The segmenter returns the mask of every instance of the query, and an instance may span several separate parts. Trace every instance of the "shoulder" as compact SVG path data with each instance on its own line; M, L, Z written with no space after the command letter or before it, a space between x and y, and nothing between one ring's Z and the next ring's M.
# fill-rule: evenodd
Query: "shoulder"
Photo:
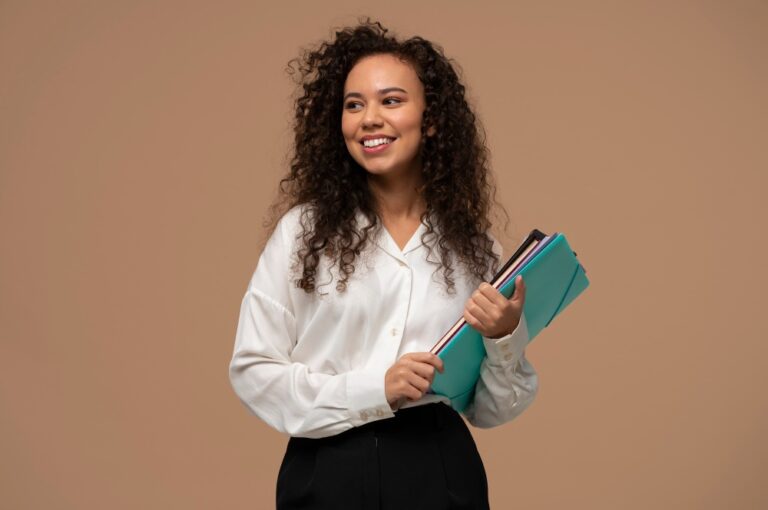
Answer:
M308 210L306 206L299 205L291 208L278 219L262 250L254 272L249 284L249 289L272 300L293 313L290 282L295 275L294 268L297 258L297 250L302 230L302 218Z
M276 231L280 231L283 235L293 233L301 230L303 226L308 224L312 219L312 210L308 204L298 204L291 208L281 216L276 225Z
M282 250L292 251L296 246L297 241L301 238L303 232L310 230L312 219L312 208L307 204L300 204L292 207L277 220L276 224L267 241L267 245L272 245L279 246Z

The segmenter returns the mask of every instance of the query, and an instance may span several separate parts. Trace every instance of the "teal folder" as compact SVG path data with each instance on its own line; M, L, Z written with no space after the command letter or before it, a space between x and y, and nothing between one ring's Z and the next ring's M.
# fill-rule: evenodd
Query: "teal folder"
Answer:
M523 310L527 323L530 341L535 337L580 294L588 287L589 283L584 269L561 232L548 236L535 228L515 253L497 273L491 283L508 299L514 293L514 281L517 275L522 275L527 289ZM431 392L448 397L454 409L461 412L471 402L483 359L486 353L481 334L461 319L450 329L455 331L450 337L445 336L431 349L444 361L444 373L436 373L431 388ZM506 278L501 276L517 263L515 268Z

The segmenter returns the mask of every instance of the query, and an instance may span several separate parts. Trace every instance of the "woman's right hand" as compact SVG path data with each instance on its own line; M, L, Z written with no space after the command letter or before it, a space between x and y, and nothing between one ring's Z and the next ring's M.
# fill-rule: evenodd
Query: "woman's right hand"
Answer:
M385 375L385 394L391 408L395 410L406 400L415 401L421 398L426 392L433 381L435 370L443 373L443 362L437 355L427 352L406 353L393 365L387 371Z

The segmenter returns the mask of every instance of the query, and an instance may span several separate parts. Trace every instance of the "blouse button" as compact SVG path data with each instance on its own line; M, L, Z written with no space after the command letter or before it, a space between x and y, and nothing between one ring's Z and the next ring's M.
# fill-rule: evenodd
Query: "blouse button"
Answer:
M394 336L397 336L397 332L398 332L396 328L394 328L391 330L391 334L394 338Z

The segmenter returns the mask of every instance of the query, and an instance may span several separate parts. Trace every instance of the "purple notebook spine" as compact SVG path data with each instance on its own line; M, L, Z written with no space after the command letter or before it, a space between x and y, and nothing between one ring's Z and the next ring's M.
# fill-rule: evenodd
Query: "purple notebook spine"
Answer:
M511 280L515 278L526 265L531 260L547 246L559 233L556 232L545 237L542 241L537 244L536 248L530 252L516 268L505 280L495 287L500 290L505 285Z

